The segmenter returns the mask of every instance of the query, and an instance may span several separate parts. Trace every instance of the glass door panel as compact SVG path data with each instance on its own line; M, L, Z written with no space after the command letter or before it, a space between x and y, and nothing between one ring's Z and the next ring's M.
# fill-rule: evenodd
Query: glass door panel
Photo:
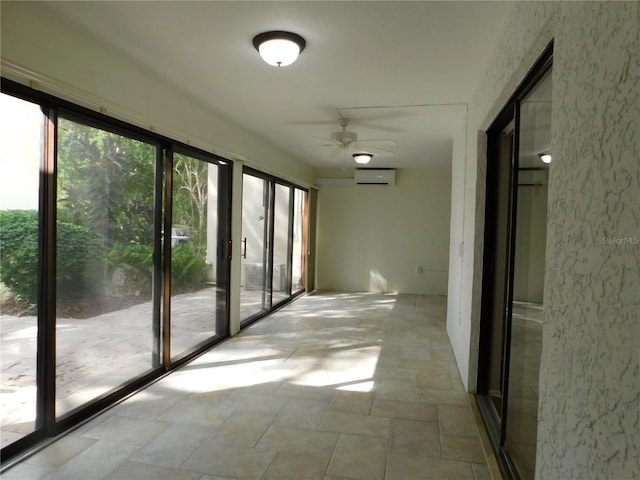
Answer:
M156 146L65 118L60 118L58 124L57 161L56 304L56 416L60 417L146 373L158 365L157 351L158 331L158 317L154 318L152 293L154 236L154 201Z
M305 252L305 223L306 218L305 215L306 197L307 193L303 190L295 188L294 191L293 230L292 272L291 283L292 294L304 289L304 278L305 274L304 269L305 264L304 260Z
M539 371L542 343L542 323L547 214L547 182L550 164L541 161L541 154L550 153L551 121L551 72L547 73L523 100L520 110L519 146L517 196L517 212L515 224L515 242L513 262L513 300L512 307L508 385L509 389L505 443L521 479L534 479L535 471Z
M531 479L535 477L539 369L541 356L544 301L545 256L547 237L547 184L551 158L552 45L545 52L510 102L498 116L488 131L484 258L477 394L478 403L502 472L507 478Z
M226 302L219 302L218 281L224 284L224 279L218 277L221 271L219 246L219 166L184 154L173 153L172 224L170 235L171 267L171 359L179 358L214 338L226 335L226 311L217 307Z
M39 193L40 171L44 156L44 115L38 105L0 93L0 320L1 386L0 395L2 448L36 430L37 379L36 375L38 319L39 221Z
M243 177L242 234L241 311L240 316L242 325L246 324L248 319L269 309L271 305L270 285L271 279L269 273L270 256L269 245L271 216L270 211L271 185L267 180L245 173Z
M272 287L272 297L274 305L289 298L291 290L290 274L291 266L291 261L290 248L292 244L292 223L291 206L292 188L281 184L275 184L274 217L273 263L272 271L273 275Z

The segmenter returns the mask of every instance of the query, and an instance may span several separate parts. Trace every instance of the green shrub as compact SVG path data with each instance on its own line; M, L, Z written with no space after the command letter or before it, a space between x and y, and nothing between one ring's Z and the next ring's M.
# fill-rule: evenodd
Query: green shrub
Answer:
M99 292L103 286L106 265L105 260L106 253L102 238L84 227L65 222L58 221L56 225L57 231L57 250L56 267L57 295L62 298L75 298ZM33 303L37 301L38 283L38 215L36 211L1 211L0 216L0 280L12 291L23 299Z
M59 220L56 225L57 231L57 247L56 268L57 296L61 299L70 299L93 295L102 295L109 275L117 268L140 273L139 278L149 278L153 270L153 246L134 244L125 245L117 244L108 254L102 237L85 227ZM0 211L0 281L21 298L35 304L37 300L38 286L38 215L36 211ZM171 273L173 293L182 293L198 290L204 286L207 278L208 266L203 256L199 254L193 242L186 242L174 246L172 250Z
M172 249L171 271L172 277L172 293L180 293L198 290L204 286L207 276L207 264L204 258L198 254L193 242L186 242L175 245Z
M38 256L38 213L34 211L6 210L8 211L0 211L0 279L10 290L21 298L35 304L37 300Z
M124 245L116 243L107 256L109 263L110 269L114 269L119 267L128 271L135 270L150 275L153 271L153 246L149 245L135 244Z
M90 295L101 295L106 277L106 250L103 238L85 227L65 222L57 222L57 244L56 269L57 297L62 298L79 298Z

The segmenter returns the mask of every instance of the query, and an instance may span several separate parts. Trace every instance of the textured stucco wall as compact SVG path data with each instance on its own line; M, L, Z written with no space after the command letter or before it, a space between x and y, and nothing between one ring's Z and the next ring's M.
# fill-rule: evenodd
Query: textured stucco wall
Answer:
M547 301L543 334L538 437L537 478L623 479L640 478L640 184L640 3L567 3L561 4L556 33L553 79L552 142L555 158L551 168L545 294Z
M469 106L468 114L466 159L462 175L457 175L454 169L453 191L458 191L461 184L464 197L461 216L462 228L462 262L461 283L457 288L450 288L448 294L447 330L454 350L463 383L468 390L475 391L477 372L478 344L484 224L486 161L486 144L485 131L508 100L533 64L553 38L559 2L515 2L504 4L510 11L504 24L504 32L488 63L482 80L478 85ZM457 258L451 255L450 271L455 271ZM452 218L458 218L458 213L452 202Z
M517 2L512 4L502 37L469 106L469 138L465 165L463 279L458 299L460 318L448 317L447 327L463 379L471 391L476 387L483 242L486 148L484 132L550 41L554 41L552 136L553 163L550 174L545 292L544 338L541 372L536 479L640 479L640 241L640 118L639 102L640 2Z

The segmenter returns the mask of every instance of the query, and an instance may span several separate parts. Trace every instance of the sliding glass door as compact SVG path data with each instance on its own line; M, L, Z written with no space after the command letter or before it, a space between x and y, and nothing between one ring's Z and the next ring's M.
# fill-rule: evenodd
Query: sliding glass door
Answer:
M0 395L2 448L36 431L37 407L37 338L39 309L38 300L40 213L39 189L41 172L44 164L44 135L46 118L39 105L0 93L0 343L2 375Z
M159 325L153 314L154 199L157 146L75 120L61 117L58 121L57 157L56 288L56 415L60 417L158 366L160 360L150 352L157 352Z
M517 209L514 227L514 250L512 258L513 284L509 346L509 367L507 381L509 394L506 415L505 449L509 452L517 472L521 479L534 479L535 469L539 373L542 344L542 316L544 308L544 290L548 181L550 164L542 160L543 155L550 155L551 113L551 72L549 71L522 101L519 114L520 122L519 148L515 191Z
M273 244L273 264L272 303L278 303L290 297L291 291L290 273L291 267L290 254L293 238L293 220L291 215L292 199L292 187L287 186L280 184L275 184L274 213Z
M547 183L552 162L551 141L551 54L549 50L507 108L503 110L488 132L488 151L484 265L478 383L478 401L504 475L508 478L534 479L535 471L539 370L542 342L547 211Z
M247 173L243 174L242 237L241 304L241 323L271 308L271 278L268 274L271 255L270 242L271 230L271 199L272 195L270 182L265 179Z
M307 192L292 185L287 185L279 180L247 168L243 175L242 267L241 298L241 326L246 325L278 305L289 300L293 295L304 291L304 259Z
M308 223L307 216L307 192L298 188L294 188L293 211L292 251L291 292L295 293L305 289L306 265L305 259L306 249L306 232Z
M213 155L3 79L0 99L0 310L2 463L11 460L41 440L60 434L184 362L228 335L228 324L231 163Z
M220 203L219 195L226 177L219 164L203 157L199 158L185 153L173 153L172 170L172 198L169 258L171 266L171 293L170 308L171 314L170 341L171 357L174 361L205 343L228 334L226 303L227 268L226 247L219 234L225 235L224 220L227 216L225 203Z

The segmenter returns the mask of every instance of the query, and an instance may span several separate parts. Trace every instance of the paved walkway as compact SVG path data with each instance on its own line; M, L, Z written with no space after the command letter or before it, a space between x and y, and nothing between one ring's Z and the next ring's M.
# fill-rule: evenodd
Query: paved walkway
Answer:
M152 304L148 302L86 319L57 318L56 412L62 415L138 376L153 368L152 348L154 336L152 324ZM34 430L36 393L36 346L37 324L36 317L19 317L2 315L0 319L0 350L1 380L0 401L2 430L1 434L2 446L9 444ZM172 356L176 357L201 342L215 336L215 288L208 288L197 292L172 296ZM261 292L243 291L241 315L247 315L260 310Z

